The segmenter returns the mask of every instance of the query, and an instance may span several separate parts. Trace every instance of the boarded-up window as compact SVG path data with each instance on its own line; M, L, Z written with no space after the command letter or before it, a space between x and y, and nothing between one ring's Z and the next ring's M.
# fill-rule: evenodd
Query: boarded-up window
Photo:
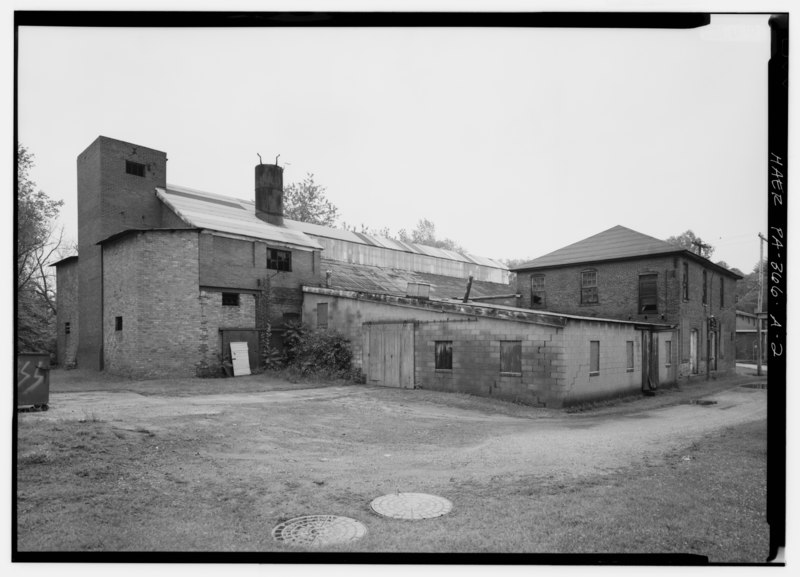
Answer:
M590 376L599 374L599 341L590 341Z
M639 313L657 313L658 309L657 300L657 274L644 274L639 276Z
M531 303L532 307L545 307L545 276L541 274L531 276Z
M627 363L626 367L629 372L634 370L634 341L626 341L626 349ZM598 369L599 371L599 364Z
M503 373L510 373L521 374L521 341L500 341L500 359L501 363L500 371Z
M435 341L435 370L452 370L452 341Z
M280 271L286 271L288 272L292 270L291 259L291 251L280 250L276 249L268 249L267 268Z
M597 272L593 270L588 271L583 271L581 274L581 304L595 304L599 303L597 281Z
M666 340L668 341L665 341L665 355L666 363L665 363L667 367L671 366L672 350L672 343L670 340Z
M145 176L145 165L143 164L127 160L126 161L126 173L129 174L138 176L143 177Z
M239 293L235 293L223 292L222 295L222 306L240 306Z
M322 329L327 329L328 325L328 303L317 303L317 328Z
M683 300L689 300L689 276L688 263L683 261L683 275L682 280Z
M703 281L702 294L702 303L707 305L708 299L708 290L707 275L707 271L703 269L702 276Z

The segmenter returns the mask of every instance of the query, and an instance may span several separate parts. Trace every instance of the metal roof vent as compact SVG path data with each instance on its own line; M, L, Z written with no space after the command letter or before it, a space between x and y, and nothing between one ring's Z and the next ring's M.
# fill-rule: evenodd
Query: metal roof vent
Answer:
M407 287L406 293L408 297L412 297L417 298L424 300L428 300L430 296L430 289L431 285L426 283L408 282Z

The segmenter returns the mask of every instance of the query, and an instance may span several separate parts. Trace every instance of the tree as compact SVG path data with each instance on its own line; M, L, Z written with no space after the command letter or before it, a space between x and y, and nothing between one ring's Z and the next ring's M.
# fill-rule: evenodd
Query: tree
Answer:
M51 259L58 254L62 239L62 231L56 231L53 223L63 202L52 200L31 181L29 172L33 165L33 156L23 145L18 143L17 150L17 206L18 210L17 229L17 351L52 350L56 308L54 275L49 267Z
M308 173L305 179L299 183L292 183L284 188L284 215L290 219L325 226L332 226L338 217L338 208L326 198L324 187L314 182L314 174Z
M759 281L759 263L757 262L750 273L736 283L736 292L737 298L736 309L744 312L755 313L758 307ZM768 283L767 260L764 259L761 270L763 275L762 284L762 308L766 312L768 300L767 295ZM738 272L734 268L734 272Z
M698 245L701 245L700 255L708 259L710 259L714 251L714 247L702 241L702 239L694 234L692 230L687 230L687 231L677 236L672 236L666 239L666 242L674 244L692 252L697 253L697 249Z
M358 226L352 225L342 221L342 227L346 230L353 232L374 236L378 236L393 239L395 238L388 227L384 227L380 229L375 229L367 226L362 223Z
M409 235L405 229L401 229L398 233L399 240L453 251L458 252L465 252L463 248L454 241L446 238L441 239L436 237L435 224L427 219L420 219L417 224L416 228Z

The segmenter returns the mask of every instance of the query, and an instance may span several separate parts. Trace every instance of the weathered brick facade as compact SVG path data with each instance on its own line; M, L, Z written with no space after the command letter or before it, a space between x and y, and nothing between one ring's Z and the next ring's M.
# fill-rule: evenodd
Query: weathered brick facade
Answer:
M56 280L56 305L57 309L56 321L57 363L61 366L72 366L76 363L79 331L78 290L78 257L71 257L58 263L56 269L57 273Z
M155 197L154 190L156 186L166 186L166 153L100 136L78 158L78 220L79 270L78 291L79 313L81 319L78 337L78 363L84 367L98 369L103 368L102 269L101 249L97 242L129 228L137 229L161 226L161 204ZM130 169L143 168L141 174L132 174Z
M715 371L724 372L735 367L734 341L735 335L735 274L722 272L719 267L679 254L652 256L608 262L599 262L529 269L517 272L517 292L521 294L522 306L539 310L583 316L669 324L678 327L674 354L679 377L705 373L709 353L706 346L710 335L713 345L710 356L717 361ZM655 275L656 310L640 311L640 278L644 275ZM582 272L595 272L598 302L590 304L582 303ZM697 351L695 362L691 362L691 331L696 331ZM707 320L712 314L717 321L717 333L709 335ZM533 304L533 288L537 289L537 297L544 293L544 304ZM688 294L684 294L684 269L688 274ZM704 299L704 271L705 275L705 304Z
M127 234L103 243L103 293L104 343L103 352L106 368L109 372L140 378L154 378L166 375L193 376L204 360L202 313L198 281L198 232L190 231L144 231Z
M302 293L301 286L305 284L314 285L321 283L319 251L291 249L256 240L236 239L213 234L201 234L200 239L200 285L205 288L230 290L259 291L262 282L268 277L271 291L269 321L275 326L282 325L285 314L301 315ZM279 271L267 268L267 254L269 248L282 248L291 252L291 271Z

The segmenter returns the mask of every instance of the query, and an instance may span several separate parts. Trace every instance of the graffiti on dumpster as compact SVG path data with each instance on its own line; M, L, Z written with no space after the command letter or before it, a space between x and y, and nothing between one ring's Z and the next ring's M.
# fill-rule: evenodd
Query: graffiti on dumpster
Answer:
M19 369L18 380L18 389L22 395L26 395L38 389L45 381L45 377L34 362L34 361L27 360L22 363L22 367Z

